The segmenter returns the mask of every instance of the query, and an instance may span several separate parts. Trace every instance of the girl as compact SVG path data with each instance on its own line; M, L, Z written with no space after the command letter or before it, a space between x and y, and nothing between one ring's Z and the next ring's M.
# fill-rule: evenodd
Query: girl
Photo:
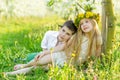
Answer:
M89 19L85 18L81 20L79 24L78 30L73 39L71 43L71 46L70 46L65 50L67 54L71 53L71 54L67 56L71 56L72 52L73 53L75 54L74 61L73 61L75 64L76 66L76 64L79 65L84 62L91 56L100 56L101 50L102 41L102 37L99 28L98 30L98 25L96 21L93 19Z

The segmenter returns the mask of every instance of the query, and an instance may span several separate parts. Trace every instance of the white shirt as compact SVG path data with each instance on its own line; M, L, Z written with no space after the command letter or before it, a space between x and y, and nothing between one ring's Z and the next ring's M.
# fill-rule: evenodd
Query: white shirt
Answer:
M41 46L42 48L50 50L52 48L56 46L57 42L57 37L59 33L58 31L49 31L47 32L46 32L44 37L41 43ZM57 66L62 67L66 61L67 58L64 52L65 51L59 51L61 52L57 52L52 54L53 62L54 65L59 65Z
M44 35L43 39L41 43L41 46L42 48L50 50L52 48L56 46L57 42L57 37L59 33L58 31L48 31L45 33L45 37Z

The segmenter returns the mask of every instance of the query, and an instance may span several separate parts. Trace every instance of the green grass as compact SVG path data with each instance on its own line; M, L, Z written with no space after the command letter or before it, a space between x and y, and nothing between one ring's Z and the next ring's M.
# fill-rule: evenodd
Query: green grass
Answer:
M120 48L118 48L120 45L120 27L119 22L117 22L116 33L114 44L114 50L111 50L108 55L106 55L102 54L102 57L100 61L99 58L96 62L96 64L93 64L92 61L91 61L85 65L81 65L77 71L73 66L69 66L67 65L63 68L62 69L56 68L52 68L47 72L46 72L40 68L37 69L30 73L31 74L23 75L11 76L7 77L2 74L2 72L8 71L12 71L15 64L22 63L26 63L23 61L19 61L21 60L15 61L15 59L21 58L25 58L25 56L29 53L34 52L38 52L41 50L40 45L40 43L42 39L45 32L49 30L58 30L58 24L62 24L63 22L63 20L55 16L51 17L42 18L30 17L23 18L19 18L7 19L9 20L4 19L0 21L0 74L0 80L34 80L32 79L39 80L50 80L48 79L57 80L93 80L93 76L98 76L98 79L101 80L119 80L120 76ZM87 66L88 70L85 74L82 70Z

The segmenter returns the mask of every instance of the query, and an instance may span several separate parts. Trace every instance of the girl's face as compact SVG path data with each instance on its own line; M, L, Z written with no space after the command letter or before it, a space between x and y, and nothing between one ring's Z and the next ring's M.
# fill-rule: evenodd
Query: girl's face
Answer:
M93 26L90 20L89 19L85 19L83 20L82 20L80 24L81 26L82 31L86 33L92 31L93 27Z
M65 40L65 42L69 40L71 37L73 33L73 31L71 31L68 27L64 26L59 30L58 40L62 42L64 42Z

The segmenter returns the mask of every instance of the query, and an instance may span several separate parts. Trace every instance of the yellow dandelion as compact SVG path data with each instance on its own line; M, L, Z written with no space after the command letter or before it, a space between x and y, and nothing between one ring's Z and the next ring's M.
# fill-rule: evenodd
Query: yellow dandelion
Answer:
M83 18L84 16L84 14L79 14L78 17Z
M94 16L94 13L90 12L88 12L89 16Z
M89 11L90 12L82 13L78 14L76 18L75 16L75 25L78 26L80 21L84 18L86 18L95 19L98 23L100 19L100 18L99 14L94 13Z
M86 12L86 18L89 18L93 16L93 13L91 12Z
M86 18L89 18L89 16L90 15L86 14Z
M72 53L72 57L75 57L76 56L75 53Z

